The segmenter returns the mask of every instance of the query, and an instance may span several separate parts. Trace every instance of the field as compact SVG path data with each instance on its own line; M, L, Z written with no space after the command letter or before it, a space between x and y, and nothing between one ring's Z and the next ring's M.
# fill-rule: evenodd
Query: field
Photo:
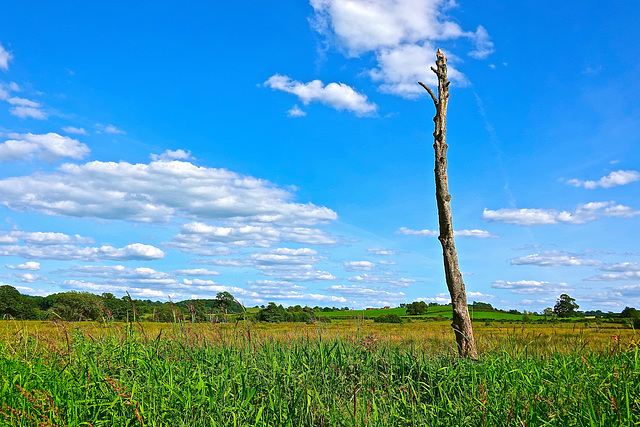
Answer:
M395 314L407 319L434 318L440 316L447 318L452 318L452 308L445 306L438 306L434 307L430 307L427 313L422 315L418 315L406 316L406 308L373 309L369 310L351 310L324 312L317 312L316 315L320 317L337 318L373 318L381 315L390 314ZM474 312L469 308L470 316L472 313L475 319L481 319L521 321L523 315L506 313L492 310L477 310ZM543 319L543 316L530 315L531 320Z
M0 426L471 426L581 426L640 425L640 361L637 344L640 337L634 330L580 324L554 324L474 325L480 354L479 361L457 359L452 331L447 322L428 321L397 325L383 325L351 318L326 324L212 324L106 323L0 322Z

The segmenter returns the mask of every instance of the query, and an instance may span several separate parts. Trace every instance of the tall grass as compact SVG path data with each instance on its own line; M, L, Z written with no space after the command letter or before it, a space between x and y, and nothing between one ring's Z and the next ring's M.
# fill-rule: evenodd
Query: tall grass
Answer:
M269 327L241 322L229 325L151 324L57 324L5 322L0 340L0 426L431 426L535 426L540 425L579 426L640 425L640 363L636 335L633 331L549 330L541 327L479 328L478 340L482 350L479 361L459 360L450 346L452 339L444 325L427 324L377 327L368 322L332 325L276 325Z

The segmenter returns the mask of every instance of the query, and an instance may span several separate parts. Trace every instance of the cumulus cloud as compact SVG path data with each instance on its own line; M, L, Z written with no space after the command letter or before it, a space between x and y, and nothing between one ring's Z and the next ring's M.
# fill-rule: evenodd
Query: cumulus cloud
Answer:
M480 26L474 31L465 31L455 22L445 15L445 11L450 8L451 2L440 0L310 0L314 13L311 22L315 30L325 37L327 45L335 45L342 49L348 57L358 57L364 54L373 53L377 60L378 66L369 72L373 80L379 82L381 91L409 98L417 97L425 92L416 84L419 79L428 84L435 84L435 77L430 70L435 53L434 42L464 38L469 40L475 47L468 55L477 59L484 59L495 49L486 28ZM459 84L466 84L466 78L453 67L449 67L451 80ZM449 58L455 61L455 55L448 54Z
M572 285L562 282L553 282L529 280L513 281L506 281L501 280L492 282L491 287L497 289L507 289L514 294L540 294L555 293L565 291L569 291L575 289Z
M603 263L599 260L587 259L583 255L573 254L568 252L552 250L554 251L544 251L539 253L511 259L510 262L513 265L534 265L547 267L570 266L591 266L600 265Z
M640 214L640 212L630 207L622 205L617 205L612 201L608 202L594 202L578 205L574 211L559 211L552 209L508 209L490 210L485 208L482 216L485 221L530 226L538 225L565 224L582 224L593 221L601 217L619 217L626 218L633 217Z
M13 133L9 135L10 139L0 144L0 162L29 159L35 156L42 160L49 162L54 162L64 157L68 157L74 159L80 159L87 156L90 150L85 144L81 143L77 140L54 133L42 134L17 134Z
M377 52L378 67L370 70L369 74L373 81L381 83L379 87L382 92L409 98L415 98L423 95L426 91L416 83L420 81L428 85L437 86L437 78L430 68L433 64L435 48L431 43L425 43L421 45L404 45L389 49L385 48ZM468 79L453 66L448 66L448 76L450 80L460 86L468 85ZM455 61L455 56L447 53L448 58Z
M25 263L17 265L5 265L6 268L14 270L21 270L36 271L40 270L40 263L31 261Z
M187 151L180 149L174 151L172 150L167 150L161 154L151 154L151 159L155 161L161 161L184 160L192 160L191 151L187 150Z
M375 114L377 109L376 104L370 102L366 95L360 94L351 87L343 83L330 83L326 85L320 80L316 80L306 83L293 80L287 76L275 74L266 81L264 85L273 89L282 91L296 95L305 106L313 102L318 102L333 108L339 111L346 110L359 116L363 116Z
M369 271L373 270L377 266L373 263L368 261L352 261L350 262L344 262L344 266L345 270L349 272L362 271Z
M57 173L37 173L29 176L0 179L0 196L5 206L15 210L30 210L49 215L129 220L144 222L168 222L172 217L179 216L201 220L238 220L280 224L288 226L313 224L335 220L337 216L335 212L325 207L292 202L293 194L267 181L240 175L224 169L198 167L188 162L174 161L169 162L159 161L148 164L137 164L94 161L83 165L63 164Z
M635 182L640 180L640 174L638 171L628 170L619 170L610 173L610 174L596 181L590 180L570 179L565 182L568 184L577 187L584 187L585 189L608 188L625 185Z
M108 260L154 260L163 258L165 254L163 251L153 246L136 243L120 248L116 248L111 246L91 247L81 247L70 245L29 245L19 246L15 245L5 246L0 246L0 256L17 256L29 259L77 260L89 261Z
M0 69L7 71L9 68L9 62L13 59L13 55L8 51L0 44Z

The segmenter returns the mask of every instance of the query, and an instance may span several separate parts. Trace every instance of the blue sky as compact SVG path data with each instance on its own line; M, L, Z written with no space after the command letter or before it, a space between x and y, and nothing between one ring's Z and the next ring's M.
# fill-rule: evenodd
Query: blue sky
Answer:
M416 81L436 82L430 69L438 47L447 54L452 85L448 120L449 174L457 247L470 301L486 301L500 307L537 311L553 305L560 293L570 293L584 309L620 310L627 305L640 305L640 117L639 6L632 2L613 2L604 12L601 2L478 2L427 0L314 0L267 2L148 2L96 4L92 2L14 2L4 5L0 41L0 282L34 295L73 289L162 300L208 297L226 289L247 305L277 303L361 307L390 305L417 300L448 302L439 244L433 172L433 105Z

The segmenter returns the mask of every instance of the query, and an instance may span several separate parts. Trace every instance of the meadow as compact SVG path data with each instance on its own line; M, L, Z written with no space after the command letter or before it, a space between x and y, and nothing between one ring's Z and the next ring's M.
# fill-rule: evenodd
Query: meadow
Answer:
M558 324L474 324L480 357L477 361L458 359L449 322L427 321L385 325L355 317L326 324L265 324L240 321L228 324L2 321L0 325L0 426L451 426L587 426L640 425L640 359L638 353L638 332L609 325L576 323Z

